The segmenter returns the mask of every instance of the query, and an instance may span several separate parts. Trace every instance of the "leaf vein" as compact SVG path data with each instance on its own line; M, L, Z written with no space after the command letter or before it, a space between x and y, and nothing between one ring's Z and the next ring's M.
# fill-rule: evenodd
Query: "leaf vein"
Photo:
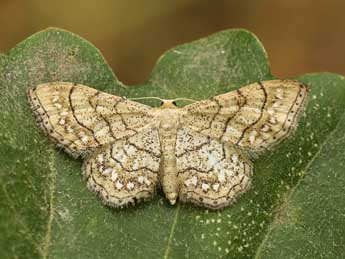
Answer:
M177 206L176 211L174 218L174 220L171 228L167 245L167 247L164 254L164 259L168 259L171 248L173 236L177 222L180 210L180 202Z

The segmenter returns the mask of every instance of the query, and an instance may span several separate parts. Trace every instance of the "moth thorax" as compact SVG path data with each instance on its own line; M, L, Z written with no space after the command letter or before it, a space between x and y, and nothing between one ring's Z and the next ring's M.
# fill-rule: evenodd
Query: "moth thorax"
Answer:
M176 130L178 119L178 115L176 112L176 110L171 110L166 109L168 110L162 110L160 120L160 129L164 131L172 131Z
M162 129L166 131L169 131L173 129L174 127L174 125L170 122L171 123L167 122L163 122L163 124L162 122L160 126L161 128Z

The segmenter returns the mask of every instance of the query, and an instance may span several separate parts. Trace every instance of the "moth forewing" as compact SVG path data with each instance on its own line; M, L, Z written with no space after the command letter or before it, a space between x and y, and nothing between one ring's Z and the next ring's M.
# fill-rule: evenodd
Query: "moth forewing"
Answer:
M206 136L218 139L225 143L229 143L240 146L241 148L255 152L260 152L271 148L289 136L297 126L298 120L306 105L308 97L308 88L300 82L291 80L269 80L248 85L231 92L216 96L206 101L201 101L188 105L183 108L186 112L181 119L182 124Z

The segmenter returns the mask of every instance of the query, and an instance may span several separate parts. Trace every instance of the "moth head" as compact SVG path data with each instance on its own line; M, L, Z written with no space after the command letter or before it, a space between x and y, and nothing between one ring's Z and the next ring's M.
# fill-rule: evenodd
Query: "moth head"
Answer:
M168 108L172 109L177 108L176 100L163 100L165 99L161 100L160 107L160 108L164 109Z
M177 98L175 99L170 99L164 100L166 99L161 99L160 109L161 108L170 108L172 109L177 108L177 101L183 101L192 102L196 102L196 100L189 99L185 98Z

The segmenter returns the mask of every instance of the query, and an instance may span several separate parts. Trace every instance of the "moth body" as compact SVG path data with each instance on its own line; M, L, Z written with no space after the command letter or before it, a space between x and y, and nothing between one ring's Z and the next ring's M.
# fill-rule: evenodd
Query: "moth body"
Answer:
M167 198L171 204L175 204L176 200L178 196L179 188L179 184L176 166L176 157L175 153L176 149L176 138L179 119L179 114L177 111L178 108L173 104L168 101L163 103L161 107L158 111L159 117L159 131L160 141L162 152L162 157L160 167L160 181L165 194Z

